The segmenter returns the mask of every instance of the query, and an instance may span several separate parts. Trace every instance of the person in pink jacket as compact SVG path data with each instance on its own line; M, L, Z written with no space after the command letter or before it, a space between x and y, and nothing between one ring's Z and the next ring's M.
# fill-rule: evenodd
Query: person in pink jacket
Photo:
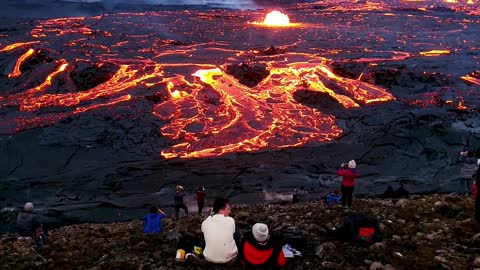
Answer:
M359 176L359 174L356 168L356 161L352 160L348 162L348 169L346 163L342 163L337 173L339 176L343 176L342 183L341 181L342 204L343 206L347 205L350 208L352 204L353 190L354 192L355 182L355 178Z

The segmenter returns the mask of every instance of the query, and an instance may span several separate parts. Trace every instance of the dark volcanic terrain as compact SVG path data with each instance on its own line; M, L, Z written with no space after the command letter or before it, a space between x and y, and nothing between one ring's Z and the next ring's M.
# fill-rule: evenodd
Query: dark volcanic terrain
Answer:
M272 231L289 230L304 231L307 246L301 250L302 256L290 261L285 269L369 269L373 270L414 269L480 269L480 225L472 221L473 209L473 202L471 198L447 195L435 196L416 196L405 199L395 200L363 199L354 201L353 211L365 212L379 220L382 232L383 240L368 247L340 241L328 236L327 231L340 223L349 211L338 206L326 206L317 202L296 204L282 203L246 205L233 205L232 214L240 231L245 234L255 222L266 222ZM15 236L6 234L0 237L0 268L5 269L244 269L238 264L228 268L208 265L203 261L193 259L186 262L176 262L175 257L178 240L181 235L189 234L204 238L199 228L204 217L191 216L178 220L164 219L165 230L162 236L142 235L142 224L138 221L132 221L127 223L74 225L60 228L50 232L51 245L37 251L24 241L17 241Z

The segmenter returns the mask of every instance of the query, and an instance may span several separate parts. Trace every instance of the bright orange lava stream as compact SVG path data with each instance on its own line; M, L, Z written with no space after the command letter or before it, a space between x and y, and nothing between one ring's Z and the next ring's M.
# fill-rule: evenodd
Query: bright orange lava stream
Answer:
M10 51L16 49L16 48L28 45L39 43L39 41L33 41L29 42L15 43L7 46L0 50L0 52Z
M432 56L447 55L451 53L450 50L432 50L430 51L420 52L420 55L423 56Z
M311 142L319 142L330 141L340 135L342 131L335 123L334 117L298 103L293 94L298 90L306 90L328 94L346 108L359 106L354 100L364 103L393 100L395 98L383 89L364 83L336 76L324 66L302 68L303 63L298 63L289 68L273 68L270 75L253 89L240 84L231 76L224 73L221 69L200 70L192 74L210 88L210 93L200 84L193 84L194 88L192 94L179 99L175 99L156 105L153 114L170 123L161 129L163 135L174 141L181 141L169 150L161 151L164 158L187 158L213 156L229 152L254 151L266 148L282 148L302 145ZM331 80L347 90L354 98L336 94L321 82L330 75ZM218 99L220 106L213 105L212 99Z
M12 78L17 77L21 75L20 67L25 60L26 60L34 54L35 50L34 49L30 49L18 59L15 65L14 70L7 76L10 78Z
M480 79L469 75L464 76L460 77L464 80L469 82L480 86Z

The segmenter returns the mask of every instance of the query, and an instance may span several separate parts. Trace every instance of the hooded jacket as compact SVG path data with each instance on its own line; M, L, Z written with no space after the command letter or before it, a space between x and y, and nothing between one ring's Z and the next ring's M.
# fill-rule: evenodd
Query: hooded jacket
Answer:
M337 173L339 176L343 176L343 181L342 179L341 185L345 186L346 187L354 187L355 185L355 178L359 176L357 169L350 169L340 168Z
M261 244L257 242L252 233L253 232L247 232L241 242L240 247L240 256L241 262L244 266L248 268L257 267L282 267L286 265L286 259L282 250L282 244L280 240L272 234L270 238L265 244Z
M20 212L17 218L16 225L17 223L18 234L23 237L33 237L35 229L39 228L39 224L37 220L36 215L31 212L23 211L21 212Z

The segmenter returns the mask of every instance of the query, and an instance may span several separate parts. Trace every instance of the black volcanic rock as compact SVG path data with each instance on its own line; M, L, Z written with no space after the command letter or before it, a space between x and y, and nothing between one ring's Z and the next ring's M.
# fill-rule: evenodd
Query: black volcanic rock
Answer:
M40 49L35 52L31 57L27 58L25 62L20 66L20 70L22 73L27 71L32 70L39 65L46 63L50 63L54 61L54 57L52 55L53 53L43 49Z
M103 64L91 64L83 62L80 62L76 64L75 70L70 74L71 78L79 91L87 90L92 88L111 79L118 69L118 66L109 63Z
M227 65L226 72L231 75L238 79L240 83L249 87L254 87L270 74L265 65L258 64L252 65L245 63L237 64Z

